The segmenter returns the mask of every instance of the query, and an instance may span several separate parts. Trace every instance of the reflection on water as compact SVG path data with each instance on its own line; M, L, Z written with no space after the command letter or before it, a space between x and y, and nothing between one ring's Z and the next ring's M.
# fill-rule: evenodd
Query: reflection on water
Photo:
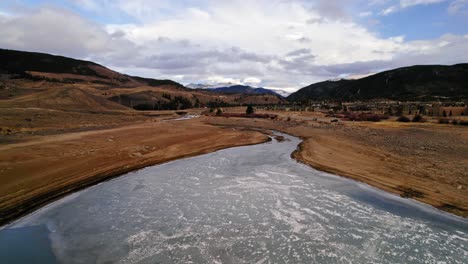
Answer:
M64 199L20 220L10 227L47 226L50 232L50 246L60 262L71 263L286 263L468 263L468 222L410 200L405 200L353 181L316 171L291 159L290 154L300 141L296 138L284 135L289 140L245 147L234 148L147 168L96 186Z

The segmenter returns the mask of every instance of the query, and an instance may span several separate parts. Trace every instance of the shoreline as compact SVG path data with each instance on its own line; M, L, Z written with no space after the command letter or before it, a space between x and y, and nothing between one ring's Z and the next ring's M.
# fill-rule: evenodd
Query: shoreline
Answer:
M54 187L47 186L49 189L23 199L17 199L17 201L3 206L0 211L0 225L2 228L22 217L31 213L49 204L66 196L95 185L124 175L130 172L139 170L148 167L162 164L177 160L201 155L218 151L223 149L260 144L271 141L271 138L267 135L258 131L250 130L236 130L235 133L239 134L238 139L229 141L231 142L218 144L215 142L211 145L204 145L188 153L184 153L164 158L158 156L139 159L132 163L128 164L133 158L126 159L127 164L123 166L119 166L118 162L109 168L105 168L88 175L82 174L78 177L79 179L70 183L60 184ZM248 137L254 135L256 137Z
M299 124L282 120L273 122L260 120L237 120L236 126L242 126L248 129L254 128L276 130L299 138L303 141L298 145L298 149L292 153L291 157L301 163L318 170L364 183L378 189L405 198L409 198L464 219L468 219L468 206L463 198L467 196L466 190L452 187L443 193L436 188L447 184L435 181L424 180L411 174L413 168L411 162L404 164L398 163L403 159L392 153L387 153L383 150L364 145L360 142L350 141L343 137L334 138L330 127L308 127L303 124ZM210 120L209 124L230 127L234 126L230 120L217 118ZM452 189L462 194L453 194ZM366 164L370 160L370 164Z
M267 120L250 120L231 118L207 118L203 117L196 120L189 120L176 124L169 122L156 122L157 126L175 126L183 128L181 137L198 133L192 130L202 128L208 130L216 128L217 135L214 140L203 139L214 132L200 133L192 137L194 148L187 152L184 144L172 142L165 147L171 154L167 157L163 157L150 153L135 157L126 155L122 160L112 160L106 164L101 164L100 170L82 171L74 175L74 182L62 183L63 179L52 181L50 185L38 186L39 191L34 195L24 197L5 205L5 199L0 201L3 205L0 211L0 226L4 226L61 198L70 194L140 169L181 159L205 154L232 147L245 146L264 143L270 140L271 132L273 130L293 136L302 140L295 151L290 154L294 160L318 170L367 184L372 187L385 192L414 200L435 208L443 212L447 212L463 219L467 219L467 210L448 203L440 206L441 201L422 188L416 190L412 184L396 184L390 179L379 177L375 174L356 173L351 172L353 167L345 164L341 166L335 165L341 161L339 156L331 156L336 159L335 163L327 164L326 152L332 151L328 148L320 149L321 146L334 147L333 142L320 142L319 138L324 136L320 134L308 134L303 131L305 127L297 125L282 127L285 122L277 123ZM83 132L76 138L89 137L105 134L109 131L126 134L126 130L130 130L129 135L133 136L138 132L134 129L152 130L155 125L149 126L145 123L137 125L131 125L113 129ZM36 143L27 142L16 143L21 148L26 148L58 141L54 138L45 137L38 139ZM352 144L344 145L339 141L338 147L345 153L350 150L345 147L352 147L351 151L361 151L356 142L351 141ZM70 141L77 133L62 134L64 142ZM8 144L1 147L11 150L15 150L15 144ZM164 137L156 140L156 142L165 141ZM249 137L256 134L255 140ZM216 142L221 139L225 140L221 143ZM43 168L48 168L47 164L43 164ZM139 138L135 144L141 143ZM164 147L162 153L167 154ZM424 182L425 186L431 182ZM261 140L257 135L263 136ZM168 133L163 129L163 133ZM361 158L367 156L357 156ZM60 162L65 163L65 159ZM325 132L329 133L328 128Z

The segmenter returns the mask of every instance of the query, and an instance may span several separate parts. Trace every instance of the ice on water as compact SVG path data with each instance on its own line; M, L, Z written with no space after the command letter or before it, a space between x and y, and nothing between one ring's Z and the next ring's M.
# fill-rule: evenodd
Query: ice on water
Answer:
M291 140L230 149L147 168L99 185L50 206L19 221L16 225L21 226L44 224L50 228L53 251L59 260L69 263L251 263L468 263L468 223L420 205L366 187L358 183L316 171L291 159L290 155L300 141L296 138L283 135ZM391 202L391 211L380 205L381 201ZM376 202L361 197L374 197Z

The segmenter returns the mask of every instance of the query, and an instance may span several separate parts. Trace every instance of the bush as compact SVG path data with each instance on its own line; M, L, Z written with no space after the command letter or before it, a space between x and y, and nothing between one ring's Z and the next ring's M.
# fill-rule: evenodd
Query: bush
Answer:
M247 105L246 113L247 115L251 115L254 114L254 109L250 104L248 107Z
M412 122L423 122L427 121L420 115L418 114L414 116L412 120Z
M366 113L355 113L347 112L344 117L351 121L363 121L378 122L382 120L383 119L388 119L389 117L385 115L372 114ZM335 117L340 117L338 116L332 116Z
M242 113L223 113L222 116L225 117L230 117L247 118L255 118L272 119L277 119L278 117L277 115L273 114L253 114L249 115Z
M212 108L210 108L209 112L212 113L214 112L214 109Z
M221 116L223 113L223 112L219 107L216 113L217 116Z
M410 119L408 117L404 116L401 116L395 121L400 122L410 122Z
M457 120L455 119L451 121L451 124L456 125L468 126L468 121L464 120Z
M438 123L441 124L449 124L449 120L444 118L442 118L438 120Z

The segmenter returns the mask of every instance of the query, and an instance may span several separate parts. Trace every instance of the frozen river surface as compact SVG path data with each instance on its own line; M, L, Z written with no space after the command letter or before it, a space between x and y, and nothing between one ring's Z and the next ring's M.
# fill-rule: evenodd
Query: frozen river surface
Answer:
M5 246L9 236L21 241L16 245L11 243L2 258L18 260L33 248L48 247L51 253L37 256L46 262L77 263L468 263L468 222L413 201L400 198L347 179L316 171L291 159L290 155L299 143L299 139L285 135L287 141L228 149L205 155L147 168L101 184L62 199L18 221L0 232L0 246ZM45 239L29 239L38 236L34 232L46 232Z

